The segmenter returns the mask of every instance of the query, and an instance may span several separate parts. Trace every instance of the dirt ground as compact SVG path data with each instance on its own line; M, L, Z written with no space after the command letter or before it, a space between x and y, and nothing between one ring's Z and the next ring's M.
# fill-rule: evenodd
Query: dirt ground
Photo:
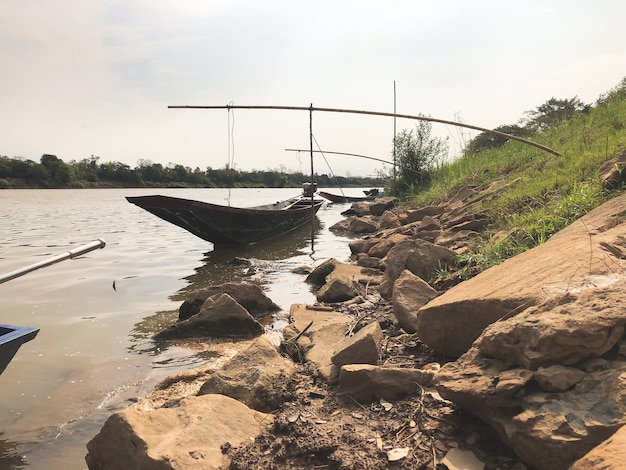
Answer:
M287 390L289 399L275 412L276 419L271 429L249 444L235 448L224 446L223 451L233 459L230 469L433 469L484 468L490 470L523 470L528 468L516 459L486 426L473 417L456 408L454 404L441 398L434 390L425 390L418 386L414 395L391 403L384 400L369 404L360 404L347 395L338 395L335 388L318 379L316 370L302 361L301 353L292 350L286 352L299 363L299 369L294 379L280 386ZM359 327L378 319L384 332L382 361L389 366L420 368L428 363L444 361L415 337L404 333L393 324L390 305L378 305L371 311L355 312L354 305L349 313L360 319ZM483 467L470 466L474 457L467 450L484 463Z

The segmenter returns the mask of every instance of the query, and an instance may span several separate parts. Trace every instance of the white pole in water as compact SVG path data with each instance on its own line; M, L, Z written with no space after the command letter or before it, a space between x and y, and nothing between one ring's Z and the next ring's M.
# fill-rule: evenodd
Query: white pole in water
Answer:
M99 248L103 248L107 245L103 239L97 239L96 241L68 251L56 256L6 274L0 277L0 284L24 275L38 269L52 265L65 260L74 258L82 255Z

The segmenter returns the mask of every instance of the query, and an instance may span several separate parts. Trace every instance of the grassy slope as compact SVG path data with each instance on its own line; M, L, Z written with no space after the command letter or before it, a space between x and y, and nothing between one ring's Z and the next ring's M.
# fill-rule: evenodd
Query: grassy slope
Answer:
M511 141L502 147L459 159L434 170L431 187L415 196L411 204L421 206L445 199L463 186L486 187L494 181L501 181L507 185L506 191L487 203L484 209L493 222L468 253L459 257L462 268L458 273L440 273L441 277L451 276L466 278L545 241L553 234L623 190L609 191L602 187L598 178L598 170L603 163L626 150L626 78L620 85L601 98L588 114L582 114L542 133L531 139L559 152L561 156L555 156L524 144Z

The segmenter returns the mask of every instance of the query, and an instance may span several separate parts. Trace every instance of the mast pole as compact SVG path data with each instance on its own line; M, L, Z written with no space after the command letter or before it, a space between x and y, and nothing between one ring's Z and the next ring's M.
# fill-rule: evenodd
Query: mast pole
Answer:
M394 79L393 85L394 85L393 89L394 93L394 128L393 141L393 179L395 182L396 178L396 124L396 89L396 83Z
M310 150L311 181L312 188L310 197L312 213L311 218L311 249L314 254L315 252L314 246L315 234L315 212L313 211L314 203L314 196L317 189L315 185L314 176L313 144L313 105L311 102L309 109L309 124Z
M520 137L494 130L473 125L463 123L424 116L419 116L403 114L361 110L334 108L314 108L315 111L331 112L380 116L401 118L426 121L467 128L504 137L504 138L521 142L547 152L556 156L560 156L560 153L548 147ZM202 109L224 109L228 108L235 109L264 109L287 110L308 110L312 113L314 107L280 106L258 105L235 105L231 106L217 105L171 105L167 108Z
M310 156L311 178L311 183L314 184L314 171L313 148L313 113L314 107L313 109L313 104L311 103L309 108L310 122ZM311 198L313 201L313 195L312 193Z

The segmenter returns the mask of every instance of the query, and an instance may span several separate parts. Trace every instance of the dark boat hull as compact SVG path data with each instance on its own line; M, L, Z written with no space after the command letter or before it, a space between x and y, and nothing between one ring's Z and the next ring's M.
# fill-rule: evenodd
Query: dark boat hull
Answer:
M39 330L35 328L14 326L10 325L0 324L0 374L4 371L15 355L22 344L35 338Z
M354 202L369 201L374 199L374 196L355 197L338 195L333 194L322 191L318 191L318 195L334 203L347 203Z
M158 195L152 196L126 197L127 200L162 219L174 224L207 241L217 244L250 244L283 235L309 222L322 205L323 201L300 198L268 205L249 208L230 207L192 200Z

